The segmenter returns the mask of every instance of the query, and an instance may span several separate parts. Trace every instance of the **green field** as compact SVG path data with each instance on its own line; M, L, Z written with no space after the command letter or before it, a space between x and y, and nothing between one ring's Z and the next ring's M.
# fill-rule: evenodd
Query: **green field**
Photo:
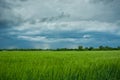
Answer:
M120 80L120 51L1 51L0 54L0 80Z

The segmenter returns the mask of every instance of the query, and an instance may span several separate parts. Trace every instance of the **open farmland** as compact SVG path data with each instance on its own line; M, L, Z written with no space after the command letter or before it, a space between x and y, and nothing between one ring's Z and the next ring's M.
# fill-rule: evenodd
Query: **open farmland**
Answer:
M0 54L0 80L120 80L120 51L1 51Z

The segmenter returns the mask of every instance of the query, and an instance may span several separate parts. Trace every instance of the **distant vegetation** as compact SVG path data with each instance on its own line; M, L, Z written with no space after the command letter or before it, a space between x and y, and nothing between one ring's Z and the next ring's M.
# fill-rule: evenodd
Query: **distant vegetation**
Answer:
M96 48L97 47L91 47L93 46L90 47L78 46L78 48L70 48L72 49L68 48L64 48L50 49L32 49L28 48L30 49L24 49L26 48L22 49L18 48L14 49L16 48L12 49L0 49L0 51L99 51L103 50L101 51L105 50L103 51L108 50L120 50L120 46L116 47L104 46L100 46Z

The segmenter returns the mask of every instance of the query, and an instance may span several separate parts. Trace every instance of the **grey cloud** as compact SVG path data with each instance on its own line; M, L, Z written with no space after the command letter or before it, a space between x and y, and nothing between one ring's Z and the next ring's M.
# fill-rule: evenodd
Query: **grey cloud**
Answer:
M46 17L35 20L36 19L30 19L23 21L25 22L29 22L30 24L34 24L44 22L49 22L58 21L62 19L69 18L70 18L70 15L66 13L62 12L60 12L62 13L56 16Z
M115 0L90 0L90 2L97 3L103 2L104 3L110 3L114 1Z
M5 1L7 0L0 0L0 9L5 9L4 8L10 9L11 8L11 4L7 2ZM3 10L1 10L1 11L2 11Z
M4 8L11 9L14 7L19 6L20 2L23 2L24 1L24 2L28 0L17 0L18 1L14 0L0 0L0 8Z
M89 45L88 42L91 44L97 44L95 43L91 43L96 41L90 39L94 39L95 32L102 33L104 34L100 35L101 36L96 35L95 36L100 38L96 42L100 41L101 37L102 36L106 33L110 34L110 37L114 34L113 36L118 35L116 36L120 36L120 15L119 17L120 11L120 0L0 0L0 39L2 44L3 42L5 46L6 45L8 44L3 40L5 39L11 43L11 41L16 40L13 38L17 38L16 41L20 38L19 41L26 39L26 41L32 40L33 41L42 41L45 43L52 41L54 41L50 43L56 46L62 45L60 46L66 46L66 43L70 44L76 42L76 40L78 41L77 45L84 43L87 45ZM3 29L8 31L4 32L3 33ZM93 33L93 37L91 34L88 33ZM106 39L109 36L105 36ZM105 43L105 40L101 41ZM117 46L119 42L119 40L118 39ZM5 35L1 35L1 33L3 34ZM112 38L110 39L114 39L116 38ZM86 40L90 40L90 41L86 42L88 41ZM30 41L29 46L31 43ZM48 45L44 45L47 46L48 48ZM21 44L20 41L19 44ZM37 37L34 36L36 35ZM44 37L39 37L42 36ZM69 41L70 43L67 42Z
M25 1L29 1L27 0L19 0L25 2Z
M51 17L48 17L40 19L40 22L44 22L55 21L65 18L69 18L71 16L69 14L65 14L63 11L60 15Z
M120 15L119 17L120 11L120 0L90 0L90 3L97 6L96 7L96 8L101 7L102 8L101 11L102 13L98 15L93 19L103 21L115 22L119 20L120 20Z
M119 12L120 7L120 5L119 7L120 1L118 0L73 0L75 1L69 0L53 0L55 1L49 0L50 1L46 0L43 1L39 0L17 0L19 1L14 0L9 1L7 0L1 0L1 3L2 5L7 4L9 5L5 5L10 8L4 8L4 6L0 6L0 11L1 9L0 16L0 27L9 26L20 24L22 25L23 24L27 22L31 23L31 25L33 24L37 24L37 22L54 22L56 21L63 22L67 19L69 21L83 21L88 20L99 21L104 23L105 22L110 22L110 21L114 23L115 22L119 20L120 20L120 15L119 17L120 10ZM20 5L19 8L17 8L10 5ZM108 3L107 2L112 4L102 4L104 3ZM89 2L89 1L93 1L93 4ZM104 2L101 4L96 4L99 3L102 2ZM21 2L27 2L25 3L19 3ZM15 11L12 10L15 9ZM15 3L13 2L15 1Z
M63 11L60 15L52 17L40 19L42 20L39 22L45 22L50 21L54 21L64 18L70 17L70 15L69 14L65 14Z
M20 24L21 20L22 22L20 15L19 15L15 13L14 14L13 8L15 7L12 2L11 4L10 1L6 0L0 0L0 27L1 29L10 27L15 26L18 24ZM14 1L15 0L13 0L13 1Z

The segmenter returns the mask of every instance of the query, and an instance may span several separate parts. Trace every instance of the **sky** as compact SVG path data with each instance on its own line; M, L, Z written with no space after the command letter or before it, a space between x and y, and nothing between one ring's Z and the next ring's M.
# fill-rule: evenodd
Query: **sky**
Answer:
M100 46L101 45L115 47L120 46L120 0L0 0L0 48L7 48L11 49L14 48L40 48L45 49L52 48L50 49L61 48L76 48L80 45L87 47L91 46L96 47Z

